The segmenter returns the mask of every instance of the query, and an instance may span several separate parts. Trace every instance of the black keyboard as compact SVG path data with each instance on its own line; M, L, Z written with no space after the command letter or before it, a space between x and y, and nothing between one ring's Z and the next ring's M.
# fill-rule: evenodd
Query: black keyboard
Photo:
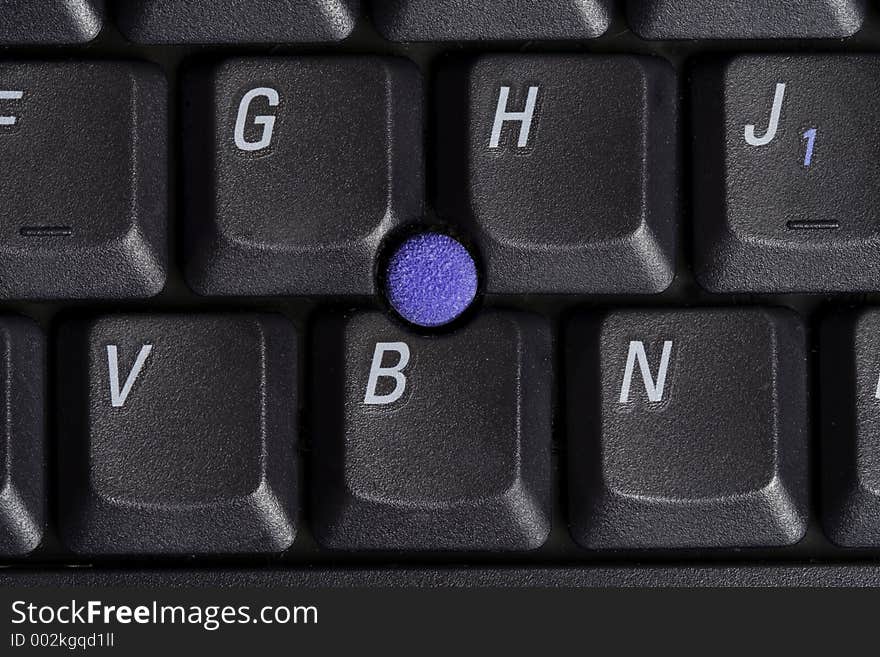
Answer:
M294 585L479 585L880 584L880 54L880 5L864 0L202 0L3 0L0 4L0 395L0 586L211 582Z

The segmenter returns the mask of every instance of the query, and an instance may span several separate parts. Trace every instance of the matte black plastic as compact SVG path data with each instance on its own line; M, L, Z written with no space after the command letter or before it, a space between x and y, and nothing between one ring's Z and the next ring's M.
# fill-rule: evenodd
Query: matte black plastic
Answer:
M697 69L693 82L693 103L695 276L711 292L848 292L880 290L880 213L873 191L880 186L880 169L873 165L880 145L880 127L875 116L875 100L880 94L880 57L872 55L751 55L706 62ZM770 142L762 146L746 143L746 126L754 126L753 140L767 138L779 85L785 84L777 130ZM808 131L816 130L811 142Z
M312 534L314 519L306 512L297 524L297 539L285 553L249 554L242 552L196 557L196 553L153 552L110 557L74 553L61 542L58 531L62 514L56 501L65 490L56 476L64 473L65 464L55 457L56 446L65 454L68 432L61 432L63 417L52 394L46 410L49 431L46 446L52 464L45 485L49 492L49 507L41 544L26 556L4 554L0 559L0 587L15 588L39 584L54 587L143 584L202 587L255 586L553 586L769 585L808 586L877 585L880 580L880 567L872 565L880 555L877 547L841 547L830 540L821 524L819 500L825 487L811 476L805 486L810 496L809 521L805 538L795 545L742 548L592 550L578 546L572 539L567 525L571 517L567 496L569 455L566 446L569 434L565 427L566 382L558 375L552 380L554 426L552 431L551 468L552 513L550 532L542 547L529 552L492 550L479 553L405 550L379 554L326 550L317 545ZM281 296L269 298L246 295L233 299L213 299L193 294L184 283L183 270L187 254L183 244L184 216L182 210L195 188L181 169L188 155L209 170L214 147L212 111L209 107L198 120L183 121L183 116L192 116L186 104L195 96L211 99L213 93L186 94L188 74L197 69L208 74L197 79L210 80L215 65L229 58L246 56L259 64L264 58L346 57L346 64L377 56L395 56L412 61L426 80L433 80L440 71L462 61L461 56L500 55L511 57L509 70L516 72L515 54L527 59L539 54L557 53L565 57L574 57L588 52L607 56L654 55L668 62L676 70L678 83L673 94L689 99L692 94L690 78L695 63L718 64L705 58L715 53L761 52L793 56L815 56L820 77L815 86L802 87L801 83L788 88L781 126L788 149L804 147L803 132L816 124L793 125L786 116L791 111L807 123L813 114L807 101L792 106L787 102L807 90L821 99L827 86L839 100L836 114L827 113L818 129L814 166L825 162L828 130L847 132L847 139L835 140L838 147L860 155L874 139L869 127L866 144L860 143L861 136L848 136L847 124L861 125L864 103L874 94L872 82L865 85L864 92L839 93L834 74L826 74L824 61L832 52L854 56L880 50L880 9L872 5L864 27L855 38L826 39L820 42L800 39L764 41L703 41L647 42L636 36L624 15L624 2L616 3L608 30L599 38L556 41L538 40L538 22L517 24L523 38L502 42L482 39L465 43L402 43L383 40L367 16L344 43L298 45L292 42L276 41L241 45L261 35L245 34L249 28L242 21L255 19L249 8L262 2L236 2L236 11L223 15L213 12L202 28L209 31L216 22L231 26L228 33L236 45L214 47L191 44L141 47L132 44L117 30L110 2L104 28L94 41L86 45L44 47L37 45L3 48L5 61L24 60L30 63L67 61L100 63L125 58L152 61L168 79L169 114L160 124L168 127L175 157L167 164L173 195L167 227L161 234L170 241L175 256L168 261L168 283L157 297L144 301L99 296L85 305L62 300L27 302L3 300L5 311L28 315L53 335L63 321L75 317L124 312L162 313L170 311L192 313L208 311L214 313L248 309L252 312L280 311L298 326L306 326L312 316L324 312L327 297ZM662 294L648 299L641 293L623 293L599 299L591 293L565 297L545 294L481 296L477 303L480 309L502 305L511 310L535 312L551 325L555 337L573 309L594 308L597 315L617 309L693 307L695 312L708 305L751 306L782 304L795 310L811 330L818 327L817 319L839 308L868 307L880 303L880 294L858 292L858 276L841 264L836 255L815 257L806 252L794 260L799 276L810 272L819 279L840 277L839 291L832 297L814 294L780 295L769 279L764 293L722 297L700 289L693 273L694 260L702 253L704 244L693 239L693 226L702 231L704 220L714 224L718 217L693 214L691 204L686 202L680 217L675 218L681 229L679 255L671 266L677 276L672 286ZM43 141L36 141L41 154L47 151L53 159L35 157L29 173L44 171L52 164L77 160L67 168L66 175L81 176L95 168L104 176L110 174L115 183L106 189L119 190L114 130L95 132L86 150L89 158L71 158L67 144L84 136L77 129L86 125L72 118L65 129L51 134L52 148L43 150ZM457 102L446 102L433 88L414 92L412 105L423 107L430 116L424 144L432 156L438 149L436 125L447 113L468 109ZM864 168L866 179L851 175L845 161L839 186L834 176L824 176L819 201L824 193L838 199L838 186L856 201L871 193L875 156L851 165ZM774 80L768 76L757 96L743 96L744 105L734 137L742 138L744 123L756 123L759 131L766 125ZM450 223L455 236L474 248L468 225L459 215L437 218L435 211L442 200L434 185L442 173L434 160L430 161L428 182L431 196L424 215L429 222ZM308 384L295 399L300 414L296 426L302 430L301 454L309 456L315 435L316 389ZM116 94L102 95L102 86L85 81L79 88L92 102L88 107L89 116L110 116L111 111L120 107ZM64 3L30 0L26 8L40 14L26 26L19 20L14 32L24 35L39 31L56 6L75 6L71 0ZM572 180L589 183L597 170L605 173L616 166L617 158L609 158L590 169L573 165L576 175L561 177L556 187L568 190ZM2 179L16 178L8 186L0 206L10 203L9 189L26 197L37 175L21 177L21 170L2 169ZM577 99L590 106L596 98L612 97L617 86L602 87L588 80L578 80ZM299 363L301 373L310 376L326 364L323 354L307 349ZM19 286L43 275L44 264L26 264L9 275ZM813 453L811 473L818 480L831 465L831 477L838 470L828 452ZM67 262L51 271L60 290L69 290L77 270ZM702 119L699 112L684 111L679 149L691 145L693 121ZM104 193L98 203L91 191L70 197L83 203L95 217L103 217ZM540 7L554 25L566 22L565 15L553 13L551 0L535 1L521 5L530 11ZM42 373L60 391L67 383L56 372L70 372L69 368L54 369L54 362L64 354L49 350L50 374ZM764 184L775 185L775 164L771 163L758 177L747 179L749 189L760 190ZM30 122L25 103L4 100L0 102L0 116L14 114ZM118 276L111 263L89 271L95 287ZM64 179L53 174L51 181L33 188L35 198L52 196L55 187L65 187ZM272 183L276 189L295 183L302 173L283 167ZM64 110L78 96L61 89L51 97L51 107ZM302 469L303 481L309 489L300 491L301 502L314 488L316 471L307 463ZM824 377L813 367L809 385L817 400L825 389ZM254 137L258 129L249 119L268 113L266 106L257 101L248 117L248 136ZM316 131L314 151L334 147L325 130ZM715 166L709 163L684 157L684 172ZM509 80L514 84L512 110L522 99L522 87L532 81ZM197 128L205 131L209 138L193 140L203 151L193 151L188 140ZM850 198L843 197L847 204L841 207L841 217L827 217L849 225ZM263 80L236 78L243 86L232 91L241 94ZM43 258L39 248L27 246L21 251L35 262ZM469 5L478 8L480 15L490 15L494 3L474 2ZM329 186L328 199L346 189L346 180L335 180L337 187ZM838 430L842 445L854 445L856 434ZM358 307L380 308L380 299L358 299ZM818 430L819 409L811 404L810 429ZM281 21L260 34L297 28ZM540 230L544 216L537 216L522 231ZM337 303L352 305L352 299L335 294L330 284L326 286ZM708 17L713 20L736 6L735 2L725 2L721 10ZM717 416L717 426L723 429L730 416L722 409ZM810 366L818 364L817 344L811 341ZM497 95L480 120L488 123L497 102ZM233 117L225 113L226 128L223 134L230 141ZM150 175L142 181L152 189L163 183ZM623 114L632 111L634 94L621 95L628 105ZM873 244L873 239L853 234L853 243ZM191 10L201 11L211 3L187 2ZM182 406L167 403L155 412L177 411ZM303 95L313 95L325 80L302 90ZM812 14L799 13L795 19L808 26ZM13 132L0 133L0 149L9 148L5 142ZM760 262L754 275L757 281L767 276ZM475 27L493 29L505 23L481 24L475 19ZM123 353L121 366L124 374L132 355ZM506 125L502 138L508 140L516 126ZM0 243L21 228L16 223L7 235L0 234ZM115 163L104 168L102 158L108 152ZM412 135L406 137L407 143L421 145L421 140ZM144 144L150 146L158 140L144 134ZM282 112L278 129L285 130L286 115ZM324 274L321 266L315 266L315 280ZM477 308L460 324L479 316ZM384 250L380 244L369 246L369 252ZM12 12L1 17L7 19L25 15ZM309 345L315 337L313 326L307 336ZM62 77L74 78L72 65ZM225 371L216 378L235 380ZM334 218L344 228L347 216ZM870 258L864 263L866 271L873 271ZM234 273L247 277L250 270L246 268ZM539 113L536 134L540 136L542 127ZM847 74L843 78L858 82L861 78ZM807 0L798 5L803 8L814 6ZM687 180L682 188L691 189L694 182ZM452 188L452 194L464 194L462 188ZM84 379L79 377L74 382L82 389ZM0 4L13 5L15 0L0 0ZM468 180L462 171L457 173L458 180ZM581 276L583 272L569 267L573 275ZM711 130L700 135L718 135L717 131ZM566 365L563 356L558 357L560 367ZM47 86L57 86L53 79L47 80ZM531 254L524 252L521 259L527 261ZM760 7L762 3L758 0L748 6ZM609 132L616 132L615 124L609 124ZM780 25L794 16L781 17ZM603 132L595 130L601 144ZM0 82L0 91L11 88ZM618 271L627 271L621 260ZM493 84L502 85L507 80L495 80ZM64 217L48 211L45 216ZM693 19L704 23L704 15ZM710 122L720 125L716 115ZM833 164L840 171L840 159ZM139 393L135 386L131 400ZM842 413L849 413L849 407L842 407ZM467 123L456 118L458 126ZM32 127L24 122L18 128ZM172 395L161 395L166 402ZM815 103L823 108L825 101ZM297 228L295 220L288 225ZM362 118L352 113L355 121Z
M759 39L783 38L798 39L847 37L857 32L863 25L869 0L627 0L629 22L634 32L646 39Z
M518 566L326 568L198 569L64 569L49 569L39 572L4 569L0 574L0 588L50 587L54 588L135 586L204 589L239 587L278 588L392 588L411 587L434 588L496 588L523 587L536 588L648 587L880 587L880 566L869 564L846 564L830 565L810 563L765 564L746 562L740 564L596 566L566 567Z
M693 311L619 311L600 316L581 315L568 326L566 344L570 514L573 538L585 547L597 549L706 548L791 545L803 538L808 521L807 435L807 365L804 330L794 315L784 311L751 309L703 310ZM637 357L640 344L649 367L648 380ZM667 343L667 369L662 374Z
M0 128L0 159L4 169L0 184L0 299L113 299L150 297L159 293L165 284L168 264L167 190L168 166L167 87L163 73L152 65L97 62L17 63L6 60L0 63L0 87L7 92L18 92L21 98L0 98L0 114L8 119Z
M179 554L280 553L290 546L295 538L298 508L296 437L296 332L284 318L272 315L122 315L66 325L59 344L60 454L60 516L62 539L79 554ZM136 364L146 345L151 348L140 367ZM118 371L116 398L111 376Z
M422 91L418 69L403 59L372 57L231 59L216 69L195 73L191 79L186 134L188 206L186 251L188 283L202 295L367 295L375 292L375 273L381 242L396 227L422 219L424 198ZM242 101L247 91L270 88L278 94L278 107L270 107L266 98L256 99L248 113L246 140L258 142L263 133L255 115L277 117L269 146L251 153L238 147L233 137Z
M49 45L86 43L92 40L101 32L105 19L105 0L4 0L0 6L0 45Z
M820 371L822 397L823 517L826 534L837 544L848 547L880 547L880 471L877 466L880 461L880 400L877 395L880 376L877 355L880 350L880 310L867 309L862 311L842 314L829 319L823 327L821 345L822 366Z
M20 556L28 554L38 547L43 538L46 521L46 440L44 423L45 411L45 351L43 335L38 326L30 320L5 317L0 320L0 416L0 526L0 556Z
M612 0L483 0L479 2L472 0L372 0L373 19L383 36L392 41L450 41L473 40L536 39L556 40L563 39L590 39L600 36L609 28L612 12Z
M116 19L122 32L133 42L149 44L202 43L288 43L333 42L345 39L355 27L360 17L360 0L218 0L115 0Z
M348 550L529 550L543 545L550 529L551 482L550 477L551 382L550 335L546 324L534 316L516 313L484 312L465 327L443 336L420 337L390 321L382 312L326 317L316 327L316 354L313 446L315 453L312 499L315 538L325 547ZM368 405L366 397L377 343L406 343L410 362L402 371L406 387L397 401ZM394 391L390 375L378 379L380 395ZM390 351L381 362L388 368L400 361L400 354Z
M657 293L666 289L674 279L677 215L676 87L673 70L660 59L627 56L533 55L489 55L450 66L443 71L436 98L438 105L438 189L436 203L440 215L473 235L485 263L485 288L488 293L570 293L574 294ZM537 88L535 108L526 144L522 145L523 121L505 121L497 145L492 142L498 107L512 113L523 112L533 88ZM509 89L506 105L499 102L502 88Z

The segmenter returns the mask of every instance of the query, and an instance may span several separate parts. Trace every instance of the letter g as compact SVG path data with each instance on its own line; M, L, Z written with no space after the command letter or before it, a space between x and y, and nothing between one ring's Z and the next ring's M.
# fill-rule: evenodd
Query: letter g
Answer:
M265 149L270 145L276 120L276 116L268 115L255 116L253 120L254 125L262 125L263 129L260 139L256 141L248 141L245 137L245 131L247 118L251 105L256 98L263 97L267 99L270 107L278 107L280 100L278 92L273 88L260 87L248 91L243 97L240 103L235 128L234 136L236 147L243 151L252 152Z

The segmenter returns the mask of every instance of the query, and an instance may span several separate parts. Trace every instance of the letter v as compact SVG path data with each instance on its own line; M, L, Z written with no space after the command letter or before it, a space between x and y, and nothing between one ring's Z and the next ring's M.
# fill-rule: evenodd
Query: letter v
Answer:
M152 350L152 345L144 345L141 349L132 368L127 377L121 391L119 385L118 349L116 345L108 345L107 350L111 400L111 405L116 408L123 407L132 388L146 361Z

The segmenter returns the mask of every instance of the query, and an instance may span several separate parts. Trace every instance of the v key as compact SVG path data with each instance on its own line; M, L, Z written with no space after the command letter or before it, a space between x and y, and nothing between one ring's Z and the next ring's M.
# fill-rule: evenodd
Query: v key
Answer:
M107 350L109 377L110 382L111 404L114 408L119 408L123 407L130 393L135 382L146 362L152 350L153 345L144 345L139 352L135 362L120 391L119 380L118 349L117 345L108 345Z

